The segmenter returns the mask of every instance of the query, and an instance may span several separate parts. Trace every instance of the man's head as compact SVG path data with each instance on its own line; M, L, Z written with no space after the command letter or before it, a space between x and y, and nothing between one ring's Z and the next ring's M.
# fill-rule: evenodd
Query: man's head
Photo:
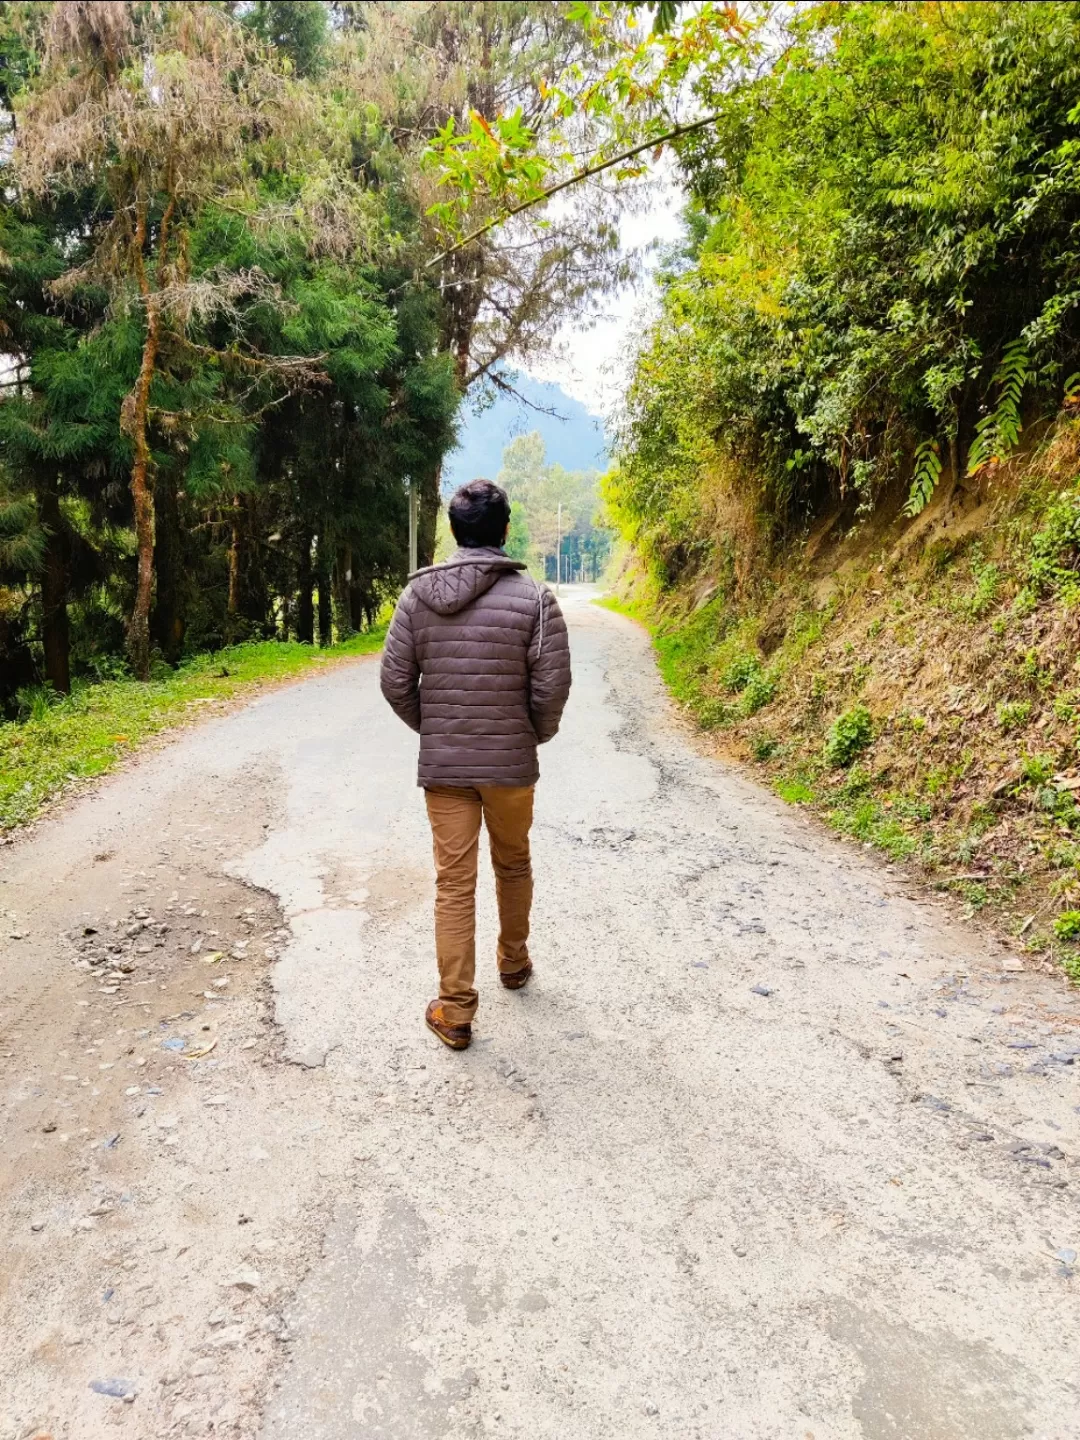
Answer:
M499 547L505 542L510 521L510 505L507 495L500 487L485 479L476 479L458 488L449 502L449 521L452 534L462 548Z

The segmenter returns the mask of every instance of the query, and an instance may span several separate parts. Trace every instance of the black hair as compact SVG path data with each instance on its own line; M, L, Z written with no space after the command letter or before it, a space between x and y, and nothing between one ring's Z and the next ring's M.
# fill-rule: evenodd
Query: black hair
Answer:
M451 498L448 509L450 528L455 539L462 548L498 547L504 543L510 518L510 503L506 494L501 488L486 479L478 478L460 487Z

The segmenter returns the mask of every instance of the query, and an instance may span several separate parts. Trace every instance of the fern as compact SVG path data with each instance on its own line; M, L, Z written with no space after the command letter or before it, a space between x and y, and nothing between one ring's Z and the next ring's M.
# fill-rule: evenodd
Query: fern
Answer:
M924 510L935 490L942 466L937 442L931 439L921 441L915 452L913 477L908 497L903 509L904 513L909 516L916 516Z
M1001 461L1016 447L1021 430L1020 401L1030 370L1030 361L1026 344L1019 340L1007 346L991 381L1000 387L997 407L977 424L974 438L968 452L967 474L971 477L992 461Z

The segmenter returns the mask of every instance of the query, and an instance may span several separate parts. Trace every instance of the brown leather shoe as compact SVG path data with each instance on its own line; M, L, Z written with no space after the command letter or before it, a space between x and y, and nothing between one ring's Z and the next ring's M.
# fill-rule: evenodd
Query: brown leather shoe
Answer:
M453 1025L445 1020L441 1001L433 1000L427 1006L425 1020L429 1029L450 1048L456 1050L464 1050L471 1044L472 1034L471 1023Z
M499 972L499 977L502 985L509 990L521 989L529 980L533 971L533 966L530 960L524 968L518 971L509 973Z

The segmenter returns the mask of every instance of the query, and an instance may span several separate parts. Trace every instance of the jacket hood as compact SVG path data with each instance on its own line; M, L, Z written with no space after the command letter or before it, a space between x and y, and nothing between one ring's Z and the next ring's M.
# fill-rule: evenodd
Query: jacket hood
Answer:
M440 614L449 615L459 612L488 590L504 572L526 570L526 563L509 558L501 549L490 547L460 549L445 562L418 570L410 578L411 589L425 605Z

